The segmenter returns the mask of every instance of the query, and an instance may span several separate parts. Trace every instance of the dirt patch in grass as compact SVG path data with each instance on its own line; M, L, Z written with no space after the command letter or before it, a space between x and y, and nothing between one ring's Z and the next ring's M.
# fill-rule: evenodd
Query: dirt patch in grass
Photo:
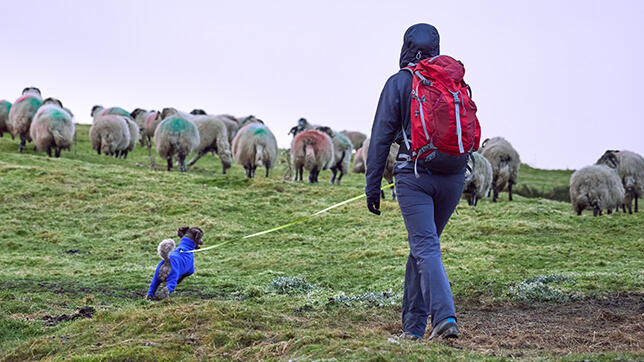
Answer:
M64 314L58 316L54 316L46 315L42 318L46 326L54 326L59 323L74 320L80 318L90 318L95 314L95 309L91 307L84 307L80 308L78 312L70 315Z
M634 293L618 293L601 300L590 300L564 304L499 302L487 304L457 305L460 337L454 340L440 340L439 342L459 349L470 350L489 355L519 357L536 355L543 352L559 355L592 353L592 354L613 352L628 353L644 353L644 294ZM395 329L392 325L380 327L395 334L400 332L400 324Z

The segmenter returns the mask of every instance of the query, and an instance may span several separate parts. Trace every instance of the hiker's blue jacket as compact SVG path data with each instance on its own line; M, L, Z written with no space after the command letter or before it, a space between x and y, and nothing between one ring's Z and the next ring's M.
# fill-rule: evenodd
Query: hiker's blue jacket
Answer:
M439 46L440 41L438 31L432 26L428 24L416 24L408 29L405 34L399 62L400 70L388 79L381 93L372 127L367 159L366 185L365 190L368 199L379 196L382 177L391 144L395 142L401 145L399 153L398 161L403 161L401 155L412 155L403 140L402 130L403 126L409 141L411 136L411 127L410 116L412 77L411 73L401 68L417 64L420 60L441 54ZM394 174L404 169L412 169L413 165L409 164L400 168L401 164L394 166Z
M191 251L195 249L196 243L189 238L183 237L180 242L178 247L169 255L171 266L171 271L166 280L166 286L171 294L179 282L184 278L193 274L194 272L194 253L184 251ZM149 296L154 296L161 282L158 277L160 267L163 263L163 260L157 267L147 294Z

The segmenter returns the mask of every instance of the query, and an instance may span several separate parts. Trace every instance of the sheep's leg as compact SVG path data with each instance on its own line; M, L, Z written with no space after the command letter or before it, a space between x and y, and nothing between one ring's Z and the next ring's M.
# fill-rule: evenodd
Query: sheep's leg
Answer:
M612 208L608 208L607 210L607 214L610 214L608 215L612 214Z
M338 179L336 180L336 184L339 185L341 185L341 180L343 176L343 173L341 169L340 170L340 171Z
M638 201L639 195L636 195L634 202L635 202L635 211L637 214L638 210Z
M207 154L207 151L201 150L203 151L199 151L196 156L191 159L187 164L188 166L192 166L193 165L203 156Z
M25 147L26 143L26 141L22 135L20 136L20 140L19 153L22 153Z
M498 190L494 189L493 194L493 198L492 200L493 202L497 202L498 196L498 192L499 194Z
M330 184L334 184L336 176L337 171L338 170L334 167L331 168L332 173L332 177L330 181Z
M61 155L62 150L61 148L57 148L55 151L55 157L59 158Z
M477 194L476 187L472 192L471 196L468 199L468 204L471 206L476 206L476 192Z
M181 154L179 156L180 172L187 172L187 168L185 160L186 156Z
M167 167L168 171L170 171L172 167L172 156L168 156L167 159Z
M512 201L512 184L510 183L508 183L509 199L509 201Z
M48 157L52 157L51 148L51 146L47 146L46 152L48 155Z
M265 163L266 171L266 178L270 177L269 176L269 169L271 164L270 161L266 161Z
M395 187L392 187L391 190L392 201L395 201L396 200L396 196ZM390 183L390 184L393 183L393 179Z
M123 151L122 150L122 155L123 157L121 158L125 159L127 158L128 152L127 150Z

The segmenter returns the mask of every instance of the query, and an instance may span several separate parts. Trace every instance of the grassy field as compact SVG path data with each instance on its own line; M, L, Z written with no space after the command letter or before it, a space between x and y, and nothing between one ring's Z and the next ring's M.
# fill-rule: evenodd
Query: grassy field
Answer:
M321 172L319 185L285 180L286 163L278 164L267 180L259 170L255 179L246 179L243 167L236 165L223 176L218 158L206 155L186 174L164 171L165 162L157 157L155 171L146 149L139 147L125 160L99 156L91 150L87 125L78 125L78 147L56 159L34 152L31 143L23 155L18 153L18 141L0 137L0 266L0 351L2 360L331 360L492 360L514 358L572 360L642 360L644 356L644 213L575 216L569 203L558 201L573 171L544 171L522 165L515 201L509 202L504 192L496 204L484 198L475 209L462 200L442 236L443 261L452 286L461 332L459 340L416 343L398 340L404 271L408 251L406 233L398 206L386 193L381 216L370 215L362 199L278 231L246 239L242 237L295 221L364 192L364 174L351 174L343 178L343 186L329 185L330 171ZM201 226L206 246L229 242L221 247L196 253L196 274L183 281L169 299L157 302L143 299L159 259L155 248L163 238L175 238L178 226Z

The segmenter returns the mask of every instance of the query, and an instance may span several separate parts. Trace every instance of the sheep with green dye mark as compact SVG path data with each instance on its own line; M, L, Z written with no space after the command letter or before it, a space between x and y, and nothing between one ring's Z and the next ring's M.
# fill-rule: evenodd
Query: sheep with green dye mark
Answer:
M394 164L396 160L399 149L400 146L396 143L392 143L389 153L386 160L385 167L383 174L383 178L390 184L394 183L393 170ZM365 173L366 171L367 159L370 140L368 137L363 143L363 154L365 169ZM391 186L391 194L392 200L396 200L395 188ZM381 196L384 200L384 192L385 191L381 190Z
M12 105L11 102L4 100L0 100L0 137L2 137L5 132L10 133L8 127L8 118L10 110Z
M462 198L467 200L470 206L476 206L478 201L483 198L487 197L490 191L492 184L493 173L491 164L488 160L477 152L473 152L472 156L474 160L474 167L470 178L465 180L463 191Z
M274 135L266 125L258 123L252 123L246 125L238 131L233 141L232 149L234 160L239 164L244 166L248 178L253 178L257 167L265 166L266 170L266 177L269 177L269 169L272 168L277 161L278 153L277 141Z
M330 168L332 172L332 177L330 181L331 184L337 183L337 185L340 185L342 176L348 173L351 160L353 146L350 140L340 132L333 131L328 127L322 127L318 126L316 129L328 134L332 139L334 151L334 160ZM339 176L335 179L338 172L339 172Z
M121 151L125 151L130 146L130 131L128 125L129 117L114 115L104 115L95 117L89 132L93 150L95 150L100 155L102 151L105 155L118 157L121 155Z
M596 164L584 167L574 172L571 177L570 182L570 197L573 209L579 216L586 209L593 209L593 216L602 215L602 210L606 210L609 214L624 202L625 192L622 182L617 172L618 159L614 154L610 153L605 155Z
M200 135L197 126L193 122L173 108L164 108L161 114L162 121L157 127L154 136L154 141L157 153L168 162L168 172L172 167L172 158L175 157L179 162L181 172L187 172L185 158L197 148L200 143Z
M490 139L486 139L483 143L479 151L490 163L492 167L493 173L492 189L493 193L493 202L497 201L499 193L507 186L509 194L509 201L512 201L512 186L518 183L518 173L521 163L520 158L518 153L507 140L501 137L495 137Z
M128 112L122 108L120 107L112 107L106 108L100 105L96 105L92 108L91 115L94 119L100 116L109 115L115 115L122 116L130 118L131 116L130 112Z
M328 134L315 130L306 130L296 134L293 139L291 145L291 162L295 170L294 181L302 180L303 176L303 169L309 170L309 183L318 183L318 175L320 171L328 169L332 166L334 159L333 143L331 138Z
M188 162L188 166L194 165L198 160L209 152L216 153L219 157L222 164L222 173L226 174L227 170L232 166L232 159L231 148L227 128L220 118L210 115L188 115L182 114L185 118L191 120L197 126L199 133L199 144L193 151L197 154Z
M8 129L13 137L18 136L20 137L20 143L19 152L22 152L27 142L32 140L31 139L29 132L32 120L41 104L43 100L39 89L34 87L28 87L23 90L21 97L14 102L9 112L8 123Z
M72 144L75 131L72 115L65 109L59 100L52 98L47 98L42 103L34 117L30 129L30 135L38 150L46 152L51 157L53 148L55 157L60 157L61 150L65 149L70 150Z
M622 208L625 214L627 207L629 214L632 214L632 207L633 199L635 202L635 212L638 212L638 199L644 195L644 158L635 152L629 151L614 151L608 150L597 162L610 165L610 154L612 154L618 159L617 172L621 180L625 190L625 196Z

